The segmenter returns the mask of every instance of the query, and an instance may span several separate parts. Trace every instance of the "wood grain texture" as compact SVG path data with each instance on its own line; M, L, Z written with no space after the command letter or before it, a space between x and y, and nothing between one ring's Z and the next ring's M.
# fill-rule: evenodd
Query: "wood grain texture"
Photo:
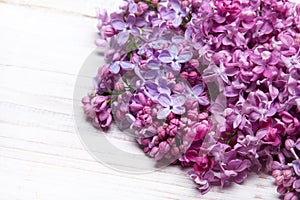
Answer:
M121 1L81 0L72 1L62 0L1 0L0 7L0 131L0 200L25 199L44 199L125 199L192 199L220 200L243 199L247 200L258 199L272 200L278 198L271 176L251 174L248 180L242 185L233 184L231 188L222 191L214 187L209 194L202 196L196 191L195 186L187 176L185 171L172 166L151 174L139 175L122 174L110 169L95 161L83 147L77 134L74 122L73 107L73 92L78 71L87 57L95 48L94 41L97 36L96 23L94 18L94 8L100 5L104 8L113 9Z

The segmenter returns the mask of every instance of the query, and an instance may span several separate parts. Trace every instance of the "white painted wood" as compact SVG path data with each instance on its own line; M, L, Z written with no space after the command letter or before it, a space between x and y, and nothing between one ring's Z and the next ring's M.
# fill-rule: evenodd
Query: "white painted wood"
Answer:
M233 184L231 188L224 190L213 188L211 192L204 196L200 195L186 173L177 167L172 166L151 174L139 175L129 175L116 172L95 161L84 148L76 132L73 113L73 92L77 74L84 61L95 47L93 43L97 35L96 20L92 18L96 4L108 8L116 7L119 1L81 0L74 1L60 0L1 0L0 7L0 169L0 200L27 199L114 199L203 199L209 200L254 199L261 199L272 200L278 197L271 177L266 175L253 175L242 185ZM112 139L118 142L127 142L116 136Z

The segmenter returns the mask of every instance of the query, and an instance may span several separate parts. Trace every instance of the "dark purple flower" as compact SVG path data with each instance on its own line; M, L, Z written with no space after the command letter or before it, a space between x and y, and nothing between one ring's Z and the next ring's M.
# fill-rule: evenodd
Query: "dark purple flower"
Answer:
M208 157L207 155L202 155L204 156L200 156L195 158L194 171L197 173L203 173L207 171L213 167L214 163L213 159Z

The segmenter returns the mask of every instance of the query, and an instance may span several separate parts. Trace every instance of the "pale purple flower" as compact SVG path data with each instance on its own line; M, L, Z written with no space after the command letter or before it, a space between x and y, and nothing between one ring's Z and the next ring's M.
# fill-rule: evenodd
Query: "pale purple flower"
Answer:
M295 172L299 177L300 175L300 161L298 158L296 161L295 159L292 163L293 168Z
M131 14L127 17L126 22L122 21L124 20L118 19L112 20L112 25L115 30L120 31L117 36L117 40L120 45L125 44L128 40L131 34L136 36L139 35L139 30L136 26L135 28L136 19L135 15Z
M170 87L171 89L173 85L173 83L169 83L165 78L159 78L156 82L152 81L146 81L144 85L145 88L147 93L149 96L153 101L157 101L159 94L165 94L170 95L171 93Z
M194 86L192 89L193 94L198 101L200 105L206 106L209 105L210 102L209 101L207 97L205 96L203 96L204 89L202 85L199 84L199 85Z
M130 70L134 69L135 65L129 62L125 61L117 61L113 63L109 66L109 68L110 72L114 74L118 74L120 71L122 69L128 71L126 70Z
M172 95L170 96L166 94L160 94L158 97L158 103L164 107L164 108L158 111L157 116L158 119L164 119L172 112L175 114L182 115L185 111L185 107L183 106L185 102L186 99L184 95Z
M174 44L171 44L168 51L166 50L162 51L159 56L158 58L161 62L166 63L170 63L172 67L172 69L176 71L180 71L181 67L181 64L185 63L192 59L193 55L192 52L186 51L184 51L180 52L178 46Z
M150 20L153 26L154 27L165 28L167 26L167 22L175 18L175 12L165 7L159 7L159 12L157 16L151 17L151 19Z
M183 20L183 18L187 16L187 12L188 10L187 8L183 8L181 7L179 2L177 1L179 0L171 0L170 3L170 7L175 11L173 20L172 21L172 25L175 27L179 27L181 24Z

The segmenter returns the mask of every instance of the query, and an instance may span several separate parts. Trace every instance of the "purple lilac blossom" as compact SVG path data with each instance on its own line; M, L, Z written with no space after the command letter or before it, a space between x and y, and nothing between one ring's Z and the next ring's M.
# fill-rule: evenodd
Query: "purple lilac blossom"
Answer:
M144 148L144 152L158 160L180 158L173 162L186 167L195 168L189 173L202 194L208 193L212 185L223 185L229 182L243 183L249 170L259 172L264 167L272 172L279 193L286 199L299 200L299 195L300 108L300 6L284 0L239 1L215 0L186 0L142 1L126 0L120 11L108 15L105 10L97 13L99 34L96 44L108 48L105 54L107 65L100 69L94 81L95 89L89 96L83 98L84 112L94 121L94 125L107 130L112 123L111 108L117 114L113 120L121 119L136 132L139 144ZM208 100L209 92L207 83L213 82L217 85L225 103L216 102L210 106ZM225 116L224 126L217 126L207 118L213 116ZM128 84L119 84L120 77L126 73ZM177 74L188 83L178 82ZM114 98L114 88L120 97ZM172 37L168 37L169 31L175 32ZM177 145L176 140L183 141L183 144ZM184 142L193 144L188 147ZM218 134L213 133L214 128Z

